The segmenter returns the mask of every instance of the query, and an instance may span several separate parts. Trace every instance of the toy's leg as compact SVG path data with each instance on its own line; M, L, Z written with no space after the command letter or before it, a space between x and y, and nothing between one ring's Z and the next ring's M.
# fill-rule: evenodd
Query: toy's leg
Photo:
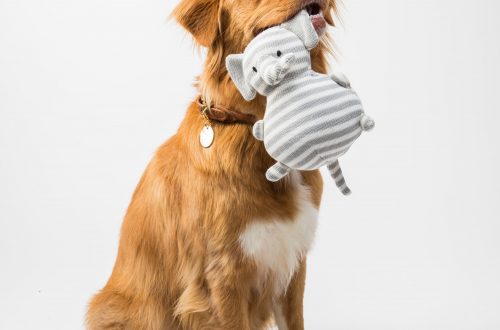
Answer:
M366 115L363 115L363 116L360 121L361 128L365 131L369 131L372 130L375 126L375 122L373 119Z
M339 85L345 88L346 88L350 89L351 87L350 81L349 80L344 74L340 72L338 72L330 74L330 78L334 81Z
M351 190L350 189L346 184L346 183L339 163L337 159L334 163L330 164L327 166L337 186L342 193L342 194L347 195L351 194Z
M256 122L253 127L253 134L256 139L262 141L264 140L264 121L262 120L260 120Z
M270 181L272 182L276 182L280 180L284 177L289 173L291 169L285 165L279 162L275 164L267 170L266 174L266 178Z

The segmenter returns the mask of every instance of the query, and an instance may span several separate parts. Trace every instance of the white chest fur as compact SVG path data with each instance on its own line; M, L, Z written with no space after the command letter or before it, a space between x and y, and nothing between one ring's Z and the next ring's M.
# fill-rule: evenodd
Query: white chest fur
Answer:
M262 280L273 278L275 282L275 294L282 294L288 285L292 276L297 269L300 260L308 251L312 244L317 226L318 209L312 204L309 190L300 180L300 174L292 172L290 173L292 181L296 186L298 190L297 204L299 211L294 219L269 219L266 221L261 221L257 220L250 225L246 229L239 238L240 244L245 254L254 259L258 267L258 272Z

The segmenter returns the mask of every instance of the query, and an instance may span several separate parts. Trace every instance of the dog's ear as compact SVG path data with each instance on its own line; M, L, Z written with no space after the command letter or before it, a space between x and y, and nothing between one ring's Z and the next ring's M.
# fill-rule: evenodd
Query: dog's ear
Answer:
M241 94L245 100L249 101L253 100L256 96L256 90L246 82L244 75L243 68L243 54L234 54L226 56L226 66L230 76L232 80Z
M282 24L285 29L289 30L298 36L303 42L305 46L308 50L315 48L318 44L320 40L316 32L308 14L305 10L303 10L290 20Z
M219 0L182 0L173 11L172 15L187 31L191 33L195 40L202 46L209 47L217 36L218 30L218 20Z

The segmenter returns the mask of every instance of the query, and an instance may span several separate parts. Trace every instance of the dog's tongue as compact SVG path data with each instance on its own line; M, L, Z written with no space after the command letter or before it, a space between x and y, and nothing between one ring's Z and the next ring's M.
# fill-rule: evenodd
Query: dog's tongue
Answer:
M310 16L311 22L313 25L319 37L320 36L321 37L326 30L326 22L323 16L321 15L312 15L314 16Z
M310 17L311 19L311 21L314 27L317 31L326 27L326 22L322 15L315 15Z

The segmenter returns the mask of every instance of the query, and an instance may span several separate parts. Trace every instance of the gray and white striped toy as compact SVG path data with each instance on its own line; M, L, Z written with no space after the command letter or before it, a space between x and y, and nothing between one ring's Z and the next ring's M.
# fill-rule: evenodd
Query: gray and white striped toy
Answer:
M255 98L257 92L268 98L264 119L257 122L253 128L253 133L256 138L263 141L268 154L278 162L266 171L266 176L269 181L278 181L288 174L291 169L304 170L312 170L326 165L342 193L349 194L350 190L346 184L337 158L344 154L361 134L363 130L369 130L374 127L374 121L364 114L360 99L354 91L337 79L311 70L310 50L318 45L319 39L307 13L303 11L290 20L278 26L272 27L262 32L251 41L242 54L229 55L226 60L226 66L233 81L244 98L249 101Z

